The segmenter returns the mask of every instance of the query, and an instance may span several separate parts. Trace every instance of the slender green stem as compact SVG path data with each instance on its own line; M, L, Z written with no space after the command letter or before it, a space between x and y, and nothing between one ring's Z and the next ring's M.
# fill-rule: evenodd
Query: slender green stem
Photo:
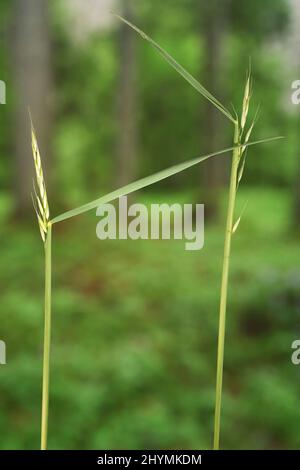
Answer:
M43 367L43 378L42 401L41 431L41 450L46 450L47 448L48 415L49 399L49 379L50 357L51 324L51 254L52 232L51 222L49 223L45 245L45 307L44 340Z
M218 348L217 365L216 388L215 414L214 429L214 450L219 450L220 430L220 420L221 410L222 388L224 355L225 328L226 320L227 290L228 292L228 279L230 255L232 231L236 193L237 174L239 155L239 146L233 150L231 171L229 197L228 204L224 250L222 277L220 301L219 320ZM239 135L239 126L237 122L235 123L234 140L234 145L238 145Z

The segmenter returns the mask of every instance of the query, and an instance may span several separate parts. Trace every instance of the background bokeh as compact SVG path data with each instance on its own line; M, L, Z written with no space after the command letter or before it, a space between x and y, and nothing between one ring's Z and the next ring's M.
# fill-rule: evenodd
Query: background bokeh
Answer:
M163 61L154 50L110 14L110 10L124 13L153 37L225 104L240 110L247 68L251 57L254 82L251 115L260 104L260 118L253 133L255 139L284 134L286 140L249 149L245 176L238 195L237 212L249 201L233 243L227 325L221 439L222 448L247 449L292 449L300 447L300 368L291 364L291 343L299 338L300 304L300 128L300 108L291 103L291 82L300 78L300 0L128 0L1 0L0 36L0 79L7 83L7 105L0 105L0 338L7 343L7 365L0 367L0 448L5 449L30 449L39 448L43 326L43 248L30 198L33 168L30 147L28 109L30 105L42 153L52 215L92 200L119 185L193 157L231 145L232 128L221 115ZM53 237L53 313L49 449L211 448L212 442L219 296L227 190L229 156L223 156L180 174L133 195L134 200L146 203L175 202L204 203L206 208L205 247L199 252L186 252L182 241L98 241L95 232L97 220L94 212L55 226Z

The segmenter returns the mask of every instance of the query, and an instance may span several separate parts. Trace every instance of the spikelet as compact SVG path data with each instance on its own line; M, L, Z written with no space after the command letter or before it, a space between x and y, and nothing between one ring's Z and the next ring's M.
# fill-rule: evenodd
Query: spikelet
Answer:
M241 133L244 130L247 119L247 117L249 109L249 105L251 97L251 70L249 67L248 77L247 77L245 89L243 101L243 105L241 121Z
M254 127L258 119L259 115L259 105L258 107L253 120L247 132L246 133L244 140L243 138L243 143L246 145L242 145L240 155L241 158L242 156L245 151Z
M43 241L45 244L48 229L49 219L49 209L45 184L42 167L41 159L37 141L33 125L31 119L31 138L33 157L36 175L36 180L37 190L34 182L33 184L34 194L32 194L33 205L37 216L41 235Z
M247 206L248 202L247 200L246 203L244 205L240 215L237 220L233 226L232 230L232 234L234 234L237 230L240 223L242 217Z
M237 189L242 178L245 166L246 158L246 150L249 140L258 117L259 109L258 107L254 118L246 133L246 126L246 125L251 97L251 68L249 65L249 70L246 82L245 90L244 94L243 103L242 114L240 124L239 137L241 141L241 145L239 153L239 163L238 167L236 189ZM239 223L238 219L235 229L236 229ZM247 134L243 135L245 133Z

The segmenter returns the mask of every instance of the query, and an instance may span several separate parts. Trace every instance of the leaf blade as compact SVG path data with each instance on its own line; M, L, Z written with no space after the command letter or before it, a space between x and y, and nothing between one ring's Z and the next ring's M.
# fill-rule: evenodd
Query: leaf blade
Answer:
M185 69L165 50L149 36L129 21L119 15L115 14L113 15L129 26L134 30L145 40L149 42L174 69L200 93L209 101L232 122L235 123L235 120L230 111L226 109L224 105L216 98L199 82Z
M96 208L101 204L108 203L120 197L124 196L153 184L187 169L195 165L212 157L220 155L233 150L236 146L213 153L209 154L178 164L149 176L143 178L111 192L84 205L68 211L52 219L50 223L54 224L66 220ZM245 145L249 146L281 139L283 137L276 137L253 142L251 142ZM241 148L241 145L237 146Z

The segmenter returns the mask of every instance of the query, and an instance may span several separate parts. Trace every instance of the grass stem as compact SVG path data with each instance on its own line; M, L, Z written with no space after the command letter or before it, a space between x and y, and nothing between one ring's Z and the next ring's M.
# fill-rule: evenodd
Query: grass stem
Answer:
M48 415L49 401L49 380L50 358L51 325L51 256L52 230L51 223L49 223L45 244L45 307L44 340L43 367L42 403L41 430L41 450L46 450L47 448Z
M235 202L236 197L237 179L237 174L239 159L239 154L240 150L237 146L233 151L231 170L230 184L228 205L226 227L225 237L222 275L220 300L219 321L218 346L217 364L216 387L215 415L214 426L214 450L219 450L220 432L220 420L221 410L222 388L223 375L224 353L225 332L226 320L226 312L228 285L228 281L230 254ZM235 124L234 139L234 146L238 145L239 137L239 125L237 121Z

